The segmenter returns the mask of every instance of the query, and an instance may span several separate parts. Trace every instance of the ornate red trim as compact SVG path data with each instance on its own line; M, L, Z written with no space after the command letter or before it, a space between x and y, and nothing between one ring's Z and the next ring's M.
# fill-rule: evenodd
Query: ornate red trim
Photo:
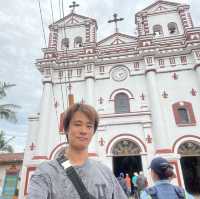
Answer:
M172 107L173 111L176 124L176 125L181 126L192 126L196 125L196 121L192 106L193 105L189 102L183 101L179 101L181 102L177 102L172 105ZM189 122L187 123L181 123L181 119L179 115L178 110L180 108L182 108L186 109L189 117ZM180 103L183 103L183 105L180 105Z
M180 137L174 142L172 149L172 152L175 153L175 151L174 151L177 143L181 140L185 138L194 138L199 139L200 142L200 137L195 135L185 135Z
M137 140L143 145L145 152L147 152L147 150L146 146L142 140L134 135L130 134L120 134L116 136L111 139L107 145L106 149L106 153L108 153L108 148L109 150L110 145L113 141L114 140L119 137L125 136L129 136L132 137Z
M28 167L27 169L25 182L24 195L27 195L28 193L28 182L29 176L31 171L35 171L36 169L36 167Z
M180 175L179 168L178 170L178 165L177 161L171 161L169 162L175 166L176 173L177 175L178 185L182 187L182 185Z
M48 157L46 156L33 156L32 160L48 160Z
M172 149L166 148L164 149L157 149L155 153L158 154L158 153L161 154L165 154L172 153Z
M131 91L127 89L123 88L119 88L115 90L110 94L109 100L112 100L114 94L117 93L119 92L117 91L123 92L127 94L128 92L129 96L129 100L131 96L132 99L134 99L134 97ZM114 101L114 100L113 99L113 101Z

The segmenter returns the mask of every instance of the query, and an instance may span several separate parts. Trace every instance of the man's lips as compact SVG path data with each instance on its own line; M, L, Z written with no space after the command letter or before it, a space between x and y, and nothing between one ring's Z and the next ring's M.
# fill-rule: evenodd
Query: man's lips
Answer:
M84 137L76 137L81 141L88 141L88 138Z

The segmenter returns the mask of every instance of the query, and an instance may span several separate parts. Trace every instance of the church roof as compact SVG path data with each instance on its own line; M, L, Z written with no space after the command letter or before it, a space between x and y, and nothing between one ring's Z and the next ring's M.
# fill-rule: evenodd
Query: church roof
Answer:
M109 36L98 42L98 46L110 45L123 44L133 42L137 39L136 37L128 35L121 33L116 32L116 33L113 34Z
M67 25L78 24L90 21L94 22L97 27L97 23L95 19L81 15L77 14L73 12L71 12L71 13L63 18L60 19L54 23L49 26L50 27L52 27L54 25L58 25L63 24L64 21L66 26Z
M189 7L189 5L177 3L175 2L166 1L162 0L157 0L157 1L140 11L136 13L135 17L135 21L137 24L137 16L143 13L151 15L151 14L160 13L171 11L177 11L177 8L180 6L185 6Z
M23 161L24 153L1 153L0 156L0 163L4 163L17 162L21 162Z
M177 9L178 6L182 5L182 4L174 2L159 0L157 0L157 1L145 8L137 13L135 14L137 15L144 12L146 13L161 12L167 10Z

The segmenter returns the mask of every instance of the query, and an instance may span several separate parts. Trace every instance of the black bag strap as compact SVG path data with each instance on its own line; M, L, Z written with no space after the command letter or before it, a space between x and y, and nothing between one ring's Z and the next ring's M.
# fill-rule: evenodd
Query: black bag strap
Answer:
M71 181L79 195L81 199L97 199L89 193L82 181L80 177L77 173L73 166L69 166L65 171L67 175ZM67 160L66 159L62 157L61 158L57 158L58 163L62 166L63 168L62 163Z
M185 199L186 197L186 196L185 192L183 188L177 186L173 186L177 195L178 195L179 199Z
M67 175L73 184L77 191L81 199L96 199L95 197L90 194L83 183L81 179L73 167L71 167L73 166L69 167L65 170Z

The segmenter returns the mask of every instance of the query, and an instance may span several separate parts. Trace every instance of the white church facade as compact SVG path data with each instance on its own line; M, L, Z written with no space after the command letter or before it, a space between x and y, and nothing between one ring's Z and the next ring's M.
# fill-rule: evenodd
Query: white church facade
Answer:
M200 186L200 28L194 26L189 10L189 5L159 0L134 15L138 33L135 37L118 32L117 23L120 19L115 15L113 21L116 26L116 32L101 41L97 41L97 23L95 19L76 14L73 9L71 13L53 24L49 26L49 39L48 48L43 48L43 58L36 60L36 65L43 77L43 90L39 113L30 115L29 120L29 130L22 171L20 191L20 199L26 198L28 191L28 183L31 175L41 162L55 159L67 145L61 122L63 113L72 101L76 102L87 103L95 107L100 116L100 124L89 148L90 156L102 162L112 169L116 176L121 172L129 173L130 177L135 172L143 171L151 182L148 170L148 166L152 158L157 154L167 158L173 164L176 175L175 183L186 188L190 193L197 193Z

